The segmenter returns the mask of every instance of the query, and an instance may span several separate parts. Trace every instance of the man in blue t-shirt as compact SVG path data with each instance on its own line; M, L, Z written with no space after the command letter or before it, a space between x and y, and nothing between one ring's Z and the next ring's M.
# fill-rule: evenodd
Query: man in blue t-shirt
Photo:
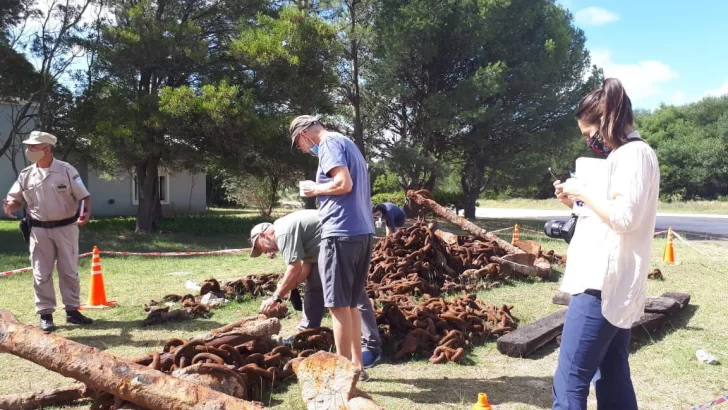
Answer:
M406 216L404 211L394 203L386 202L375 205L372 209L372 213L375 218L384 218L386 223L386 235L395 232L399 228L403 227L406 220Z
M319 217L322 228L318 267L324 291L324 305L332 312L335 341L337 352L349 360L362 371L359 379L364 381L369 378L362 366L361 327L361 318L358 306L369 302L365 288L372 252L374 226L371 214L371 197L367 163L362 154L353 142L340 134L327 131L316 117L308 116L299 116L292 121L289 129L292 145L319 158L316 181L305 181L301 186L304 195L310 197L317 196L319 201Z

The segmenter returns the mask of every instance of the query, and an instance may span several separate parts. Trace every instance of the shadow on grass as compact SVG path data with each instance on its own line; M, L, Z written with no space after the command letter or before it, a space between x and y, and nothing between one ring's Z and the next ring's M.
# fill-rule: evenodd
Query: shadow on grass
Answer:
M106 330L119 330L118 334L105 334L76 336L71 333L64 337L76 342L104 350L111 347L119 346L152 347L158 346L168 339L164 337L144 339L139 337L144 335L136 332L153 332L157 333L166 331L170 332L169 338L173 337L171 333L182 331L193 335L203 333L226 325L216 321L194 319L186 322L171 322L159 325L144 326L142 320L122 321L96 320L93 324L83 327L72 325L57 325L58 329L69 330L82 329L86 332Z
M468 405L476 402L479 392L487 392L491 405L502 405L508 403L520 403L542 408L550 408L552 404L552 395L551 391L552 377L504 376L486 380L480 380L469 378L455 378L445 377L414 379L392 379L385 381L392 386L392 391L377 391L379 395L410 400L415 403L422 404L462 403ZM406 388L397 388L398 385L408 385L420 390L415 393Z
M689 305L669 319L664 326L656 330L651 331L644 329L637 335L633 336L631 345L630 352L633 353L646 346L654 344L662 340L667 336L679 329L684 329L692 331L701 332L705 329L687 326L689 322L699 309L699 305L695 305L689 304Z

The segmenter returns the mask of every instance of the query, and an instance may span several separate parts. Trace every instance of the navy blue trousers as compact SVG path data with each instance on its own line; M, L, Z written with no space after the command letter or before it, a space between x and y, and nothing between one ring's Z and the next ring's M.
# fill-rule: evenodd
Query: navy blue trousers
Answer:
M598 410L637 410L637 404L633 386L631 380L628 360L629 352L630 330L616 327L609 323L601 313L601 297L597 294L583 294L573 295L569 304L562 335L557 369L554 376L553 391L553 410L586 410L590 386L590 382L594 381L598 406Z

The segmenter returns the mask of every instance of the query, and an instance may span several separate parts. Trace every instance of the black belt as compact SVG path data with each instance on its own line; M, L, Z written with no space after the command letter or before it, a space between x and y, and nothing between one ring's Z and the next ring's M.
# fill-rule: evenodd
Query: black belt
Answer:
M30 225L33 227L50 229L60 227L66 226L72 224L78 220L78 215L65 219L57 221L41 221L30 219Z
M587 294L588 294L597 298L601 299L601 291L599 290L591 289L587 289L582 293Z

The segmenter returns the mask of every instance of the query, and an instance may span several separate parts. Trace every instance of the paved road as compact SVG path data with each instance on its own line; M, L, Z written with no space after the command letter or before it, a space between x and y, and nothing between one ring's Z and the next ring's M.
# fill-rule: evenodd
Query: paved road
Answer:
M671 226L676 232L689 232L728 237L728 215L696 214L688 214L658 213L656 225L656 229L661 230L666 229ZM523 209L485 208L476 208L476 217L480 218L499 219L511 219L544 221L554 219L564 220L570 216L570 211Z

